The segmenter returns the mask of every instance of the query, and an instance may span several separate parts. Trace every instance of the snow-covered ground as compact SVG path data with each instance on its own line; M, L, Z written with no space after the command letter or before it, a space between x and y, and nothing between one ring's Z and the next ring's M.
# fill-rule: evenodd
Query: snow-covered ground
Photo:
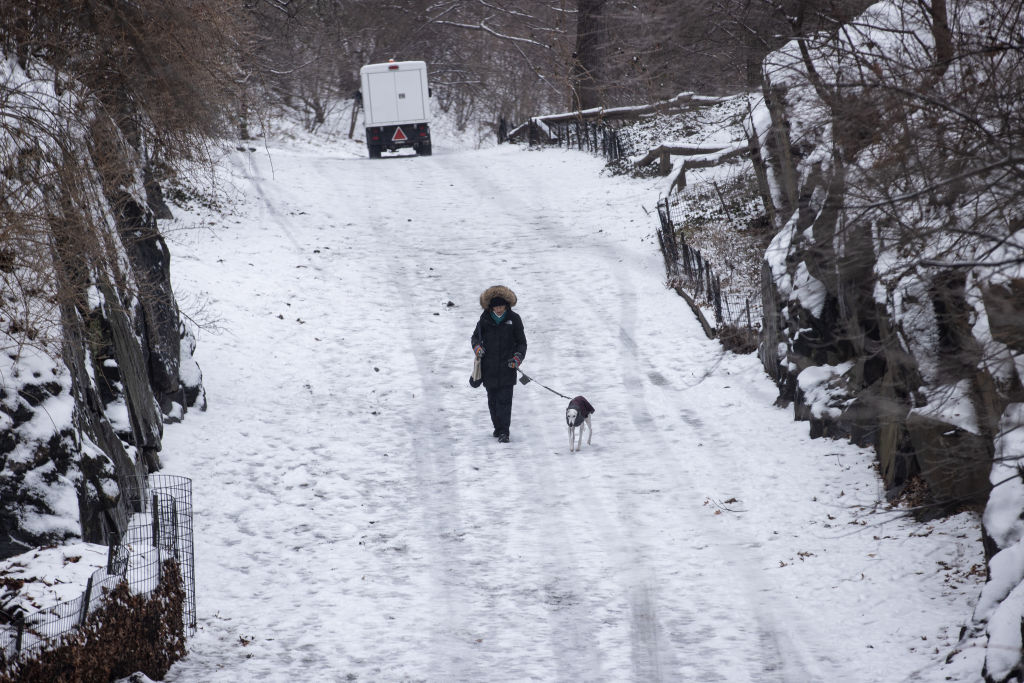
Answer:
M661 181L601 176L602 161L581 153L504 147L369 160L355 143L271 145L230 159L242 197L227 216L184 212L170 233L176 292L183 301L206 301L202 315L219 320L221 331L199 330L198 349L210 408L167 428L162 456L167 472L193 477L199 630L167 681L575 681L869 682L979 680L982 652L969 644L947 662L983 582L979 521L968 513L921 526L886 508L870 451L839 442L811 439L789 410L772 406L777 392L753 356L731 356L705 337L683 300L665 286L652 211ZM470 389L471 344L480 291L499 282L516 291L529 342L524 371L560 393L585 395L595 406L593 444L570 454L563 416L566 401L534 383L516 388L510 444L492 439L483 389Z

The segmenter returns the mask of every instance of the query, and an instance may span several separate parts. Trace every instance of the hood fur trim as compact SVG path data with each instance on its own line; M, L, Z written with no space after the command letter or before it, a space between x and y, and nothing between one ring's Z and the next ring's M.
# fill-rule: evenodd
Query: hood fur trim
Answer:
M514 292L506 286L500 285L496 285L488 288L481 294L480 299L481 306L484 310L488 309L490 300L498 295L508 301L510 308L515 306L517 302L517 298Z

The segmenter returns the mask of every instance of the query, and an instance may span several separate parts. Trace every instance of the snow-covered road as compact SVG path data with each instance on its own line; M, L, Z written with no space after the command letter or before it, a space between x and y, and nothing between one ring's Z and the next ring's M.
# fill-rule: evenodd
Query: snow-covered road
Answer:
M810 440L788 410L771 406L777 393L752 356L734 357L706 338L683 301L663 285L663 268L653 236L657 182L601 176L601 161L579 153L503 148L369 161L350 150L283 146L232 157L243 198L227 217L179 211L178 228L201 222L210 230L172 230L173 275L183 301L209 300L203 314L220 318L221 334L200 331L198 355L211 408L165 430L165 471L194 478L199 631L168 681L606 681L839 682L971 680L981 665L972 651L945 663L982 581L969 570L982 562L977 521L968 514L920 527L884 510L871 452L842 443ZM534 384L516 387L510 445L493 440L483 390L467 386L472 362L469 340L484 287L501 282L516 291L529 342L525 371L561 393L586 395L595 407L593 445L570 454L563 419L566 401Z

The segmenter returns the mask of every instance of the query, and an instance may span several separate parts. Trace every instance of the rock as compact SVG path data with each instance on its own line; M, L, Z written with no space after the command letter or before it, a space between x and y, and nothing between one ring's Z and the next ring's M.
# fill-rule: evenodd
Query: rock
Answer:
M983 299L993 339L1006 345L1017 352L1024 352L1024 279L1013 279L1004 284L992 286L983 291Z
M991 440L965 430L958 426L912 412L906 420L906 427L922 477L928 484L935 502L941 504L980 504L986 501L991 487L989 476L992 464L993 448Z

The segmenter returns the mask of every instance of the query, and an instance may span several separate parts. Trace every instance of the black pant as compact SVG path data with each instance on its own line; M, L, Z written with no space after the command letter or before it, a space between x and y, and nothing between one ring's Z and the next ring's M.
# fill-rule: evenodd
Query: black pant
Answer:
M493 427L500 434L508 434L510 425L514 384L487 389L488 406Z

